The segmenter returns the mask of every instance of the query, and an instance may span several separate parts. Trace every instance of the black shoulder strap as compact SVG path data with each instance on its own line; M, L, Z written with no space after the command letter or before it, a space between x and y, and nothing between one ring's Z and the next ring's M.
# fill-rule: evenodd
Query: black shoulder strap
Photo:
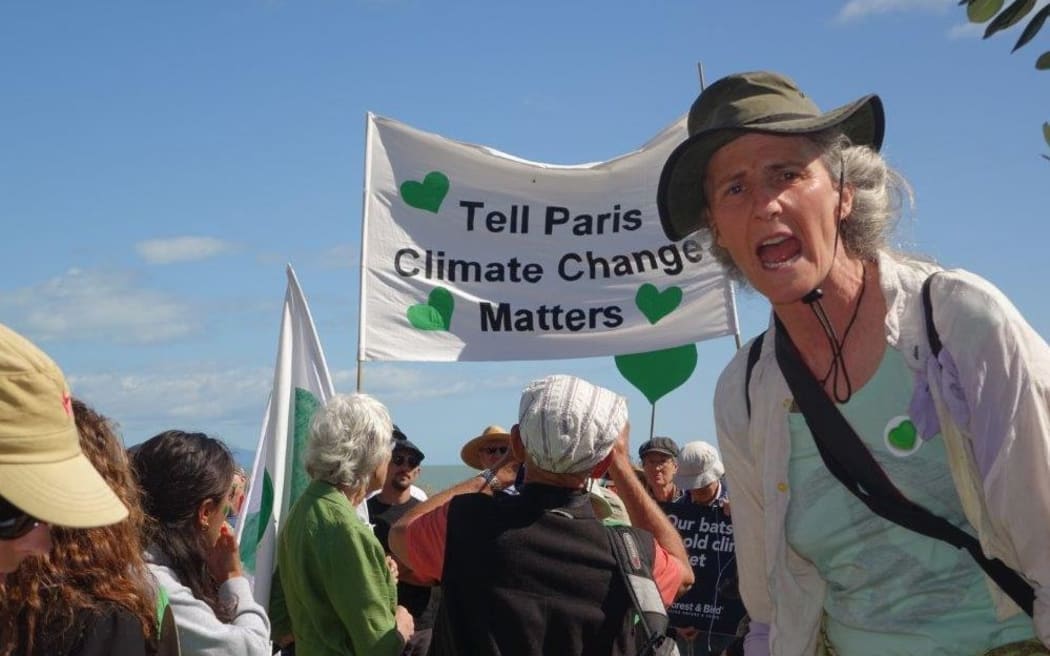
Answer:
M648 564L643 560L637 541L637 535L630 527L621 525L606 525L611 545L633 607L638 615L644 638L642 647L638 651L639 656L649 656L655 654L662 656L678 656L679 652L673 639L667 636L669 621L664 605Z
M181 652L179 640L172 608L165 594L164 603L164 608L159 619L158 642L155 656L179 656Z
M915 532L967 550L977 563L1030 617L1033 612L1034 592L1032 587L1016 572L997 559L989 559L984 554L977 539L949 522L903 496L882 469L846 419L835 406L805 364L783 325L776 319L776 357L781 370L809 427L822 458L831 473L877 515Z
M935 272L926 278L922 287L922 299L924 312L925 324L929 346L934 357L938 356L942 348L942 345L934 323L933 314L933 309L931 293L931 281L938 272Z
M759 359L766 331L762 331L753 341L749 350L748 354L746 370L744 391L748 416L750 419L751 413L751 401L749 392L749 388L753 370Z

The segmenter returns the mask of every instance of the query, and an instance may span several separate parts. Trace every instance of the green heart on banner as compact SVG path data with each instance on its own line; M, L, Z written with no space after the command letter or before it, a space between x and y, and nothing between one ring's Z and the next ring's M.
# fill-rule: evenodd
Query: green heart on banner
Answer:
M650 323L654 325L677 308L682 301L683 293L680 287L674 286L669 287L661 293L653 284L647 283L639 287L635 299L636 305Z
M454 299L452 295L446 288L438 287L431 291L425 304L415 304L408 308L406 315L411 325L417 329L430 331L439 330L449 330L454 309Z
M653 404L668 393L679 387L687 381L695 370L698 360L698 352L695 344L688 344L681 346L648 352L614 356L617 368L623 377L640 391Z
M400 194L405 203L412 207L434 213L438 212L443 201L449 190L450 185L448 177L440 171L432 171L425 176L422 182L411 180L403 182L400 186Z

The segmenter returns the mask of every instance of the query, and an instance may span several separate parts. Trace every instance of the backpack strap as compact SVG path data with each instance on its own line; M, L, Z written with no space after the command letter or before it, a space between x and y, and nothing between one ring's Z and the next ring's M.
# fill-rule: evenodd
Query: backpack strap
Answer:
M749 392L749 388L753 370L759 360L766 331L762 331L753 341L749 350L748 354L745 378L745 387L744 391L748 416L750 419L751 413L751 401Z
M938 334L934 323L931 290L931 282L938 272L935 272L926 278L922 287L922 299L926 329L929 346L934 357L938 356L942 348L942 344Z
M675 641L667 635L669 620L658 587L653 579L649 564L643 561L637 540L637 534L630 527L619 525L606 525L607 533L630 599L639 618L644 640L638 652L639 656L648 656L655 654L670 656L679 656Z
M157 585L157 636L155 656L180 656L181 650L174 616L167 592L163 587Z

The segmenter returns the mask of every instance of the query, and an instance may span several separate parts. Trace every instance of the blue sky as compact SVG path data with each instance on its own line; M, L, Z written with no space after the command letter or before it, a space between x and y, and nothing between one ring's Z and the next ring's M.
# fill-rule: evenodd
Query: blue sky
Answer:
M914 184L917 204L898 231L901 246L980 273L1002 287L1041 335L1050 335L1050 308L1047 304L1050 173L1039 126L1050 119L1050 73L1035 71L1033 61L1050 43L1050 32L1011 56L1019 26L983 42L954 0L862 0L804 3L686 2L425 2L421 0L265 1L232 0L223 2L8 2L0 5L0 213L3 224L0 319L41 344L64 368L76 393L119 422L129 445L169 428L205 430L240 448L254 449L272 376L287 261L293 264L310 304L339 391L354 391L365 118L367 110L461 141L484 144L527 159L563 164L605 160L636 148L686 111L698 91L697 61L703 61L708 82L735 71L766 68L789 74L826 110L872 91L882 95L889 115L884 153ZM459 446L490 423L513 424L522 385L547 373L575 373L628 394L637 444L648 434L650 404L619 375L611 359L468 364L365 363L363 388L386 402L404 431L427 451L429 463L457 463ZM701 343L699 367L689 382L657 403L656 432L684 441L714 438L711 398L716 377L735 349L732 337ZM764 328L768 311L762 299L744 291L738 298L742 332L749 337Z

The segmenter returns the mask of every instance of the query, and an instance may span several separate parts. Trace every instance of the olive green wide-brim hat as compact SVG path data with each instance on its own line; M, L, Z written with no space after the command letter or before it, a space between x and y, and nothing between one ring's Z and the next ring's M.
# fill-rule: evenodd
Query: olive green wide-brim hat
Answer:
M735 74L720 79L702 92L690 109L687 125L689 137L676 148L667 159L660 178L657 201L662 226L667 237L676 241L701 228L702 212L705 206L703 179L708 162L717 150L743 134L755 132L783 135L803 135L838 126L854 145L867 145L878 151L884 136L884 114L881 99L876 95L867 95L849 104L824 113L791 79L776 73L761 71Z

